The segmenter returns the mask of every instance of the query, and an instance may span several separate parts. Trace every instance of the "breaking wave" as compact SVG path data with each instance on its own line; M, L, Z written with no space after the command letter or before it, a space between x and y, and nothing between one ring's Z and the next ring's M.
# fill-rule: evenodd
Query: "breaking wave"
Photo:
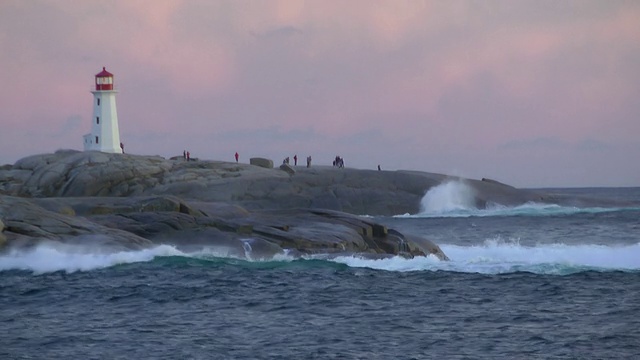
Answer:
M475 202L475 193L473 189L462 181L450 181L431 188L424 196L421 202L420 209L420 214L437 214L457 212L462 212L476 209Z
M382 270L397 271L445 271L467 273L496 274L519 272L529 272L538 274L565 275L587 271L640 271L640 243L628 246L576 245L555 244L530 247L521 245L517 242L506 242L498 240L487 240L483 244L474 246L440 245L444 253L448 255L451 261L440 261L434 257L407 259L394 258L379 260L366 260L350 257L335 259L352 267L363 267Z
M582 213L598 213L622 211L636 211L640 208L615 208L593 207L583 208L544 203L529 202L518 206L506 206L498 204L487 204L486 208L478 209L475 203L475 193L473 188L461 181L451 181L431 188L421 200L419 214L410 214L396 215L397 218L425 218L448 217L476 217L499 216L543 216L568 215Z
M271 263L277 266L284 266L288 263L315 262L338 263L353 268L366 268L378 270L399 272L418 271L442 271L466 273L497 274L519 272L529 272L539 274L566 275L586 271L640 271L640 244L621 246L551 244L534 246L524 246L515 241L488 240L481 244L473 246L465 246L441 244L441 248L452 261L441 261L432 256L409 259L398 257L379 259L372 259L354 255L333 257L321 256L312 256L301 258L295 258L286 254L277 255L267 260L231 257L224 253L213 249L206 249L191 253L185 253L172 246L164 245L144 250L109 253L91 253L84 251L77 251L70 247L62 248L49 245L41 245L28 250L10 252L0 256L0 271L21 270L39 274L61 271L70 273L78 271L88 271L107 268L119 265L135 263L151 263L158 267L158 260L171 258L195 259L206 266L206 262L219 262L221 258L239 260L231 263L237 266L245 266L255 263Z

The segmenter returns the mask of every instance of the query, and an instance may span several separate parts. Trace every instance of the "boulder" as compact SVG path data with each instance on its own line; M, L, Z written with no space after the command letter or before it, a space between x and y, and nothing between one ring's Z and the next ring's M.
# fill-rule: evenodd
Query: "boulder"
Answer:
M273 161L269 159L256 157L252 157L254 158L250 158L250 164L255 166L264 167L262 168L272 169L273 167Z
M441 260L449 260L449 259L439 246L432 241L428 239L418 236L410 234L404 234L405 239L410 247L414 246L420 248L418 249L426 254L431 254L435 256Z
M281 164L279 168L284 171L292 175L296 173L296 171L293 167L288 164L283 164L285 163Z

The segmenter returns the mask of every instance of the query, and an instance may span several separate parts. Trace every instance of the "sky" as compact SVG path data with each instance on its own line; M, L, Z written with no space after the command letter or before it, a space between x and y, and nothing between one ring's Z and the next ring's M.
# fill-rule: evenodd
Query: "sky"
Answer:
M115 76L120 134L127 153L172 157L188 150L194 158L230 161L237 150L243 163L251 157L267 157L279 165L285 157L312 158L314 165L330 165L337 154L344 158L346 167L391 170L418 170L479 179L485 177L521 187L640 186L640 1L564 0L415 1L333 0L302 1L132 0L91 1L77 0L0 0L0 164L12 164L23 157L65 149L83 150L83 135L91 130L94 76L104 67Z

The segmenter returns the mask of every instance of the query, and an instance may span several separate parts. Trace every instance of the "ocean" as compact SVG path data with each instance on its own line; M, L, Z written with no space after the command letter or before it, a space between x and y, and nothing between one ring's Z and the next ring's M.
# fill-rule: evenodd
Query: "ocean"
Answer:
M27 252L0 254L0 359L635 359L640 358L640 208L575 208L532 203L510 208L495 205L481 210L471 207L464 188L449 185L435 188L424 197L422 213L372 218L402 232L425 236L440 245L451 261L440 261L434 257L371 260L353 256L293 258L285 254L267 261L232 257L205 249L196 253L185 253L166 245L147 250L109 254L100 251L44 244ZM556 193L640 201L640 188L600 188L592 189L553 189Z

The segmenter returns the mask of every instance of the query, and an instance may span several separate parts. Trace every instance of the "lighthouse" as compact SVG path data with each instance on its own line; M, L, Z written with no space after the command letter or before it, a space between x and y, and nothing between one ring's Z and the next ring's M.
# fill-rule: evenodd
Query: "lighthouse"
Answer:
M93 150L110 153L122 153L119 131L115 96L117 92L114 88L113 74L108 72L104 66L102 71L95 75L95 90L91 91L93 95L93 111L91 133L84 135L84 151Z

